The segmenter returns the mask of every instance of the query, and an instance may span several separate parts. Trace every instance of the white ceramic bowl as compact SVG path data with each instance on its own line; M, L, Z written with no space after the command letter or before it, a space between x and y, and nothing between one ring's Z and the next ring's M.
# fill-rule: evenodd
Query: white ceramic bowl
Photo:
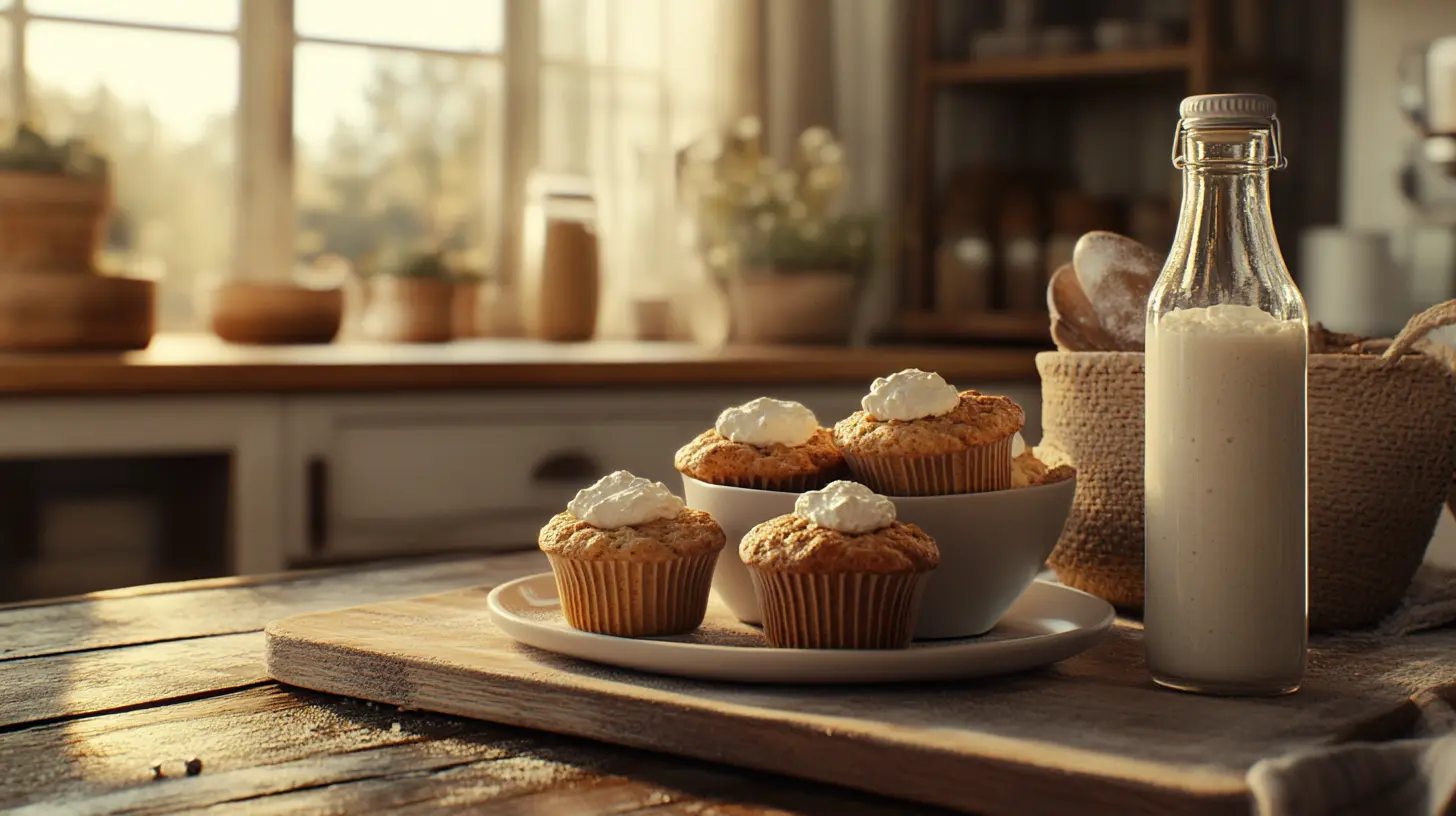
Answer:
M795 502L799 494L714 485L683 475L684 500L690 508L709 512L724 531L728 543L720 552L712 583L713 589L736 617L745 623L758 624L762 622L758 603L749 573L739 557L739 543L751 528L764 521L793 512Z
M1076 480L1071 479L1049 485L984 493L930 497L892 497L900 520L918 525L937 541L942 561L930 577L919 614L915 637L919 639L977 636L990 630L1018 597L1030 586L1057 542L1072 504ZM712 586L731 611L744 623L762 622L749 574L738 556L738 542L757 523L792 512L796 494L711 485L684 476L684 497L689 507L709 512L725 531L728 543L721 551Z

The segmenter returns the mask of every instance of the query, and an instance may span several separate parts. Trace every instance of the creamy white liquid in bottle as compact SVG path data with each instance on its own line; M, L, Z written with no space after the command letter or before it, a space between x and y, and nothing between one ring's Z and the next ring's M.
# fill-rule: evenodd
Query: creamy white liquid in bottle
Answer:
M1144 639L1149 669L1157 683L1181 690L1214 694L1262 695L1294 692L1303 680L1307 636L1307 326L1304 303L1282 259L1268 209L1268 171L1282 165L1273 99L1248 93L1192 97L1183 102L1174 164L1184 169L1184 197L1177 237L1149 300L1145 342L1145 564Z
M1278 691L1297 687L1303 670L1306 636L1306 571L1306 328L1300 321L1282 321L1249 305L1217 305L1170 312L1146 338L1146 544L1145 643L1151 665L1164 683L1237 693L1245 688Z

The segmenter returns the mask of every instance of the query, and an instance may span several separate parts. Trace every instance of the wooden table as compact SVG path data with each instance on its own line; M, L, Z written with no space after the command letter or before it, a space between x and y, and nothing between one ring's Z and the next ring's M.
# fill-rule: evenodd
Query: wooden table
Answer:
M491 585L546 568L535 550L469 559L414 561L338 570L160 585L0 607L0 811L90 813L192 811L360 813L453 806L510 813L884 814L944 812L820 784L678 757L730 761L727 746L746 746L732 760L878 791L896 791L907 778L924 802L973 802L999 813L1024 813L1034 784L1041 813L1065 813L1067 801L1090 813L1247 814L1241 772L1256 760L1322 745L1409 736L1420 712L1413 694L1456 687L1456 628L1394 640L1361 636L1313 643L1306 688L1292 698L1237 700L1157 692L1148 683L1135 627L1120 624L1098 647L1045 670L970 685L950 683L920 689L906 702L903 689L867 687L817 695L794 692L791 711L783 712L785 689L622 677L620 671L592 668L568 671L594 714L584 718L620 729L577 732L675 752L677 757L281 686L266 676L263 627L273 619L367 604L380 616L384 601ZM532 685L543 678L517 661L490 698L503 721L529 721L552 696ZM619 681L645 685L665 708L633 720L610 694ZM872 712L879 725L846 723L844 711ZM935 744L883 753L917 735L934 737ZM800 746L813 735L815 751L784 750L789 736ZM538 672L560 671L559 661L545 660ZM969 765L959 759L967 750L982 758ZM868 740L860 727L881 729Z
M401 564L260 578L233 578L136 588L56 601L0 607L0 810L89 813L182 811L209 808L222 813L428 811L442 805L504 813L762 814L773 813L898 814L933 810L800 781L530 731L283 688L264 675L262 627L277 617L500 581L542 570L543 559L534 551L484 559ZM183 762L201 759L201 773L187 777ZM164 776L155 780L152 766L160 762Z

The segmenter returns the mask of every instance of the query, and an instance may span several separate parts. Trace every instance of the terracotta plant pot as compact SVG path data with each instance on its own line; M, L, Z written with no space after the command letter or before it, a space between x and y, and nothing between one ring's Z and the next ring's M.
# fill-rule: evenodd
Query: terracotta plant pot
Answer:
M410 343L429 343L448 342L454 338L453 320L457 283L448 279L433 277L407 277L382 275L370 280L367 304L362 322L362 330L367 337L380 341Z
M477 280L463 280L455 282L452 298L452 333L455 338L471 338L479 335L479 302L483 287L482 282Z
M845 270L806 270L778 271L750 268L729 279L727 290L731 313L733 342L748 344L785 343L805 343L841 344L846 342L854 325L858 303L857 276Z
M214 292L212 327L217 336L231 343L264 345L323 344L332 342L339 332L344 310L344 296L341 288L316 289L285 282L228 281Z
M93 271L95 254L101 244L111 202L111 190L107 182L45 173L0 172L0 273L25 272L89 273Z

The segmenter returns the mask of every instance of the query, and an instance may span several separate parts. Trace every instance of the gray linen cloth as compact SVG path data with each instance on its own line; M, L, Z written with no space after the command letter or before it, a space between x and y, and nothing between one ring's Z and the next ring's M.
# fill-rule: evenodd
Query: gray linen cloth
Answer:
M1456 687L1422 691L1413 698L1420 712L1409 738L1379 743L1353 743L1334 745L1259 762L1246 775L1260 816L1456 816L1456 707ZM1456 571L1427 564L1421 567L1402 606L1372 630L1335 637L1385 640L1456 623Z

